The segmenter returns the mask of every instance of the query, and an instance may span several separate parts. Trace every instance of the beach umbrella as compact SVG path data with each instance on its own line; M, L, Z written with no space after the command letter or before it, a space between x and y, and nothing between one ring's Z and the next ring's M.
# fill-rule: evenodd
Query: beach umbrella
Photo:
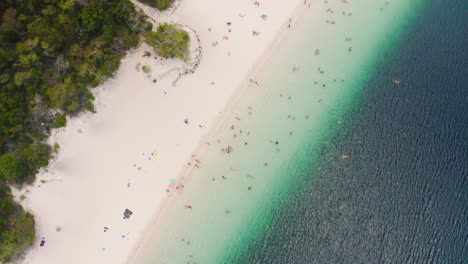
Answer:
M175 185L171 183L171 184L168 185L168 187L172 189L173 187L174 189Z
M176 179L170 179L170 183L172 184L176 184Z

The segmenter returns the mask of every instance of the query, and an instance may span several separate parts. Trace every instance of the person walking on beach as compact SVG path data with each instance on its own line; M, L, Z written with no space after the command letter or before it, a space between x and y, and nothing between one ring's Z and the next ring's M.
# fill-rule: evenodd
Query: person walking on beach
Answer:
M129 178L128 181L127 187L130 188L132 180L132 179Z

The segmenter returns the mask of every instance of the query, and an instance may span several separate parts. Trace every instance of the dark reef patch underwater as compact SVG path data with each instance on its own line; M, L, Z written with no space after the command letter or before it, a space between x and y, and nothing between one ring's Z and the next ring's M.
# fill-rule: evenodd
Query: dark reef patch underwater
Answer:
M352 110L348 112L346 126L341 127L334 138L321 152L321 165L313 169L305 165L303 173L309 175L300 190L290 194L287 201L274 213L273 222L267 231L250 244L245 255L237 257L236 263L398 263L466 263L468 239L467 227L468 183L467 137L468 133L466 59L467 41L464 37L467 19L464 0L441 1L435 0L427 3L423 12L402 35L398 46L386 56L365 89L363 95ZM350 159L336 159L344 154L349 155ZM398 80L400 85L391 81Z

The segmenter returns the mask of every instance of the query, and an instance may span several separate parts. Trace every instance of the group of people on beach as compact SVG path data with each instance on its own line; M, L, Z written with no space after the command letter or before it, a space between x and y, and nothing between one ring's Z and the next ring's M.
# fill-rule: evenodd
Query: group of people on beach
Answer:
M242 130L241 123L237 122L240 118L236 117L234 122L228 125L228 130L233 133L231 139L226 139L230 142L222 142L218 139L217 143L222 145L221 152L228 156L232 157L234 151L241 151L249 146L248 141L243 139L244 136L249 135L250 132L245 133L246 129ZM233 23L230 21L226 22L227 27L227 31L220 41L213 41L211 46L216 47L224 41L229 41ZM325 89L329 89L338 86L337 79L326 81L313 83L320 86ZM272 151L280 152L280 140L270 140L272 147ZM192 160L186 164L190 166L201 168L199 159L192 155ZM275 167L273 162L269 161L263 161L258 164L268 170ZM292 104L296 101L290 93L286 92L283 97L283 93L279 96L282 97ZM183 206L187 213L198 208L188 201ZM317 73L322 76L327 76L328 72L326 74L324 69L318 66ZM292 72L297 72L301 73L299 64L292 66ZM229 167L229 172L237 172L242 171L242 168ZM254 84L258 87L260 87L260 83L252 78L249 79L250 84ZM294 129L288 129L287 133L291 136L297 135ZM296 120L296 114L289 114L287 118L292 121ZM318 48L312 50L316 56L321 55L321 50ZM318 98L315 102L326 105L324 98ZM248 184L245 190L252 192L253 188L252 184ZM247 112L248 116L252 116L252 108L250 105ZM260 19L267 20L268 16L265 14L261 14ZM303 114L303 120L309 120L309 114ZM252 32L252 36L257 36L261 33L254 30ZM228 177L221 175L221 181L228 181ZM231 214L231 209L225 209L224 214ZM214 183L219 176L209 178ZM292 24L292 18L289 19L288 27L290 28ZM330 7L326 12L333 14L333 11ZM347 37L344 42L351 42L351 38ZM344 154L341 159L347 159L350 157ZM335 24L335 21L329 20L326 23ZM241 13L238 15L242 18L245 17L245 14ZM352 52L352 47L348 46L348 52ZM212 142L206 142L207 146L211 146ZM309 3L305 0L304 5L308 4L310 8L310 1ZM242 144L246 147L239 147L238 144ZM323 49L323 53L326 53L327 49ZM211 85L215 85L215 82L211 82ZM302 118L297 118L297 120L302 120ZM341 83L345 82L341 79ZM337 124L341 124L340 120ZM254 145L255 141L250 145ZM192 254L189 258L193 258ZM209 28L210 32L213 29ZM349 171L349 168L344 169ZM186 123L188 126L188 121Z

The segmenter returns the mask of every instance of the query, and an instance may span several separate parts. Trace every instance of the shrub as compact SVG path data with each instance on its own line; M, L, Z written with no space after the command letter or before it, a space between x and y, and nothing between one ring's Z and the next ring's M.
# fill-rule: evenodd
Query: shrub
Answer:
M48 144L42 143L40 144L30 144L22 153L22 158L26 163L27 164L29 169L32 174L35 174L39 168L48 166L47 165L51 154L51 148Z
M14 260L22 253L25 248L30 246L33 244L35 237L35 231L34 227L35 223L32 215L24 211L21 205L17 204L13 199L10 188L4 185L0 185L0 263L6 263Z
M55 141L53 150L56 154L59 150L60 148L60 145L56 142Z
M8 154L5 154L0 157L0 177L3 177L5 180L9 181L22 178L24 170L20 160L16 159L12 155Z
M160 10L164 10L168 8L170 6L171 2L170 0L138 0L138 1L148 5L152 7L154 7Z
M80 15L80 19L82 24L87 32L91 32L98 31L101 27L104 21L104 15L103 17L104 10L98 7L97 3L95 2L83 9L82 13Z
M153 24L152 23L148 23L144 29L146 32L151 31L152 31L153 27Z
M168 8L170 5L170 0L155 0L155 7L160 10L164 10Z
M15 260L24 250L26 248L33 245L36 235L34 227L35 223L33 215L27 212L22 211L22 209L20 206L21 214L15 219L11 219L12 227L8 230L3 231L0 236L0 262L6 263Z
M122 37L124 46L127 48L132 48L138 45L139 39L138 34L137 34L133 32L126 32L120 37ZM119 60L120 62L120 58L116 58ZM118 67L114 69L116 70Z
M153 47L157 55L166 58L178 58L185 61L188 54L188 49L190 38L188 33L182 30L178 30L175 25L164 24L160 24L156 32L147 32L145 35L145 42L149 45Z
M65 127L66 125L66 115L64 114L60 114L62 115L57 115L54 120L53 126L54 128L58 128Z
M9 187L5 185L0 185L0 235L1 237L1 233L10 225L9 217L12 213L14 209L13 195L12 197L11 192L11 191Z
M144 73L149 74L151 73L151 69L150 66L144 65L143 67L142 65L142 70Z

